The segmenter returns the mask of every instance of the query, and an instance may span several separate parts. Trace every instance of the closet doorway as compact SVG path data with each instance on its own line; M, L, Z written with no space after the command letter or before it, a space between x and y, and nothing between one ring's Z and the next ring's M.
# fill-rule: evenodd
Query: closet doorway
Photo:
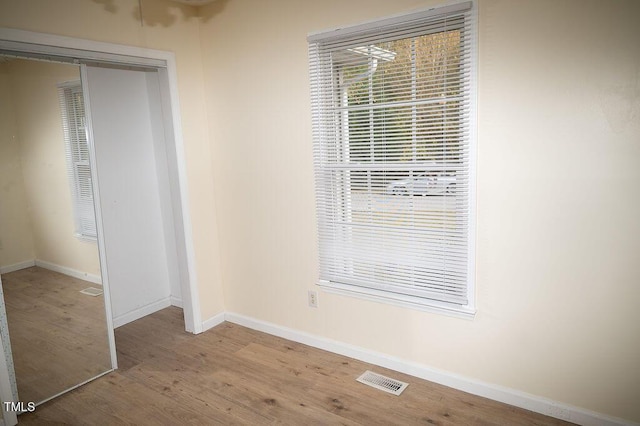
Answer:
M183 307L186 331L197 333L202 330L195 278L186 186L186 176L178 107L174 57L172 53L108 44L15 30L0 29L0 54L10 57L34 59L44 61L73 63L80 66L87 122L86 126L89 149L98 241L112 368L117 368L114 328L171 305Z

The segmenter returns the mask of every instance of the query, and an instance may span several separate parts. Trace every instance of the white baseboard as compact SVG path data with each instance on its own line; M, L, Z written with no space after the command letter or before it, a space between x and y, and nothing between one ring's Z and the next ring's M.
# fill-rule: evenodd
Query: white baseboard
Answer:
M0 274L4 274L12 272L30 267L35 266L35 260L29 260L25 261L0 267Z
M206 320L202 323L202 332L206 331L222 323L226 320L226 313L222 312Z
M146 305L124 314L118 316L113 318L113 324L114 328L117 328L158 311L168 307L172 305L170 296Z
M102 281L100 276L83 272L64 266L59 265L49 262L37 259L35 261L35 265L52 271L57 272L76 278L96 284L102 285Z
M502 386L484 382L395 357L325 338L233 313L227 312L224 316L224 320L256 330L338 354L400 372L466 392L511 405L585 426L607 426L632 425L630 421L595 412L555 401ZM204 331L222 322L217 322L222 313L204 322L208 325L203 324Z
M171 306L175 306L181 308L183 308L183 303L182 299L174 296L170 296L170 298Z

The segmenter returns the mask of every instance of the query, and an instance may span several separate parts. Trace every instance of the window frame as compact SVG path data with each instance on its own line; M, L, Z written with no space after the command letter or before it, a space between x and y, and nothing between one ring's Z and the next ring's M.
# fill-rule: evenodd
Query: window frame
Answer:
M318 135L325 131L320 118L320 101L322 89L319 82L314 80L321 78L314 75L314 55L318 54L317 45L324 42L363 34L375 41L376 31L393 26L400 27L414 20L429 16L449 15L465 9L469 10L465 19L465 28L469 28L469 38L466 42L470 49L468 57L469 62L465 64L469 69L468 76L470 80L466 91L469 101L468 121L465 129L469 132L468 143L465 147L469 150L467 168L468 188L465 193L467 197L467 231L466 286L467 304L462 304L445 302L413 295L387 291L383 289L348 284L320 279L317 284L325 291L334 293L343 294L380 302L450 315L469 319L474 317L476 311L475 282L476 186L477 121L476 117L477 101L477 10L475 1L468 1L394 16L344 28L316 33L309 35L309 60L311 71L311 91L314 141L314 162L316 170L316 197L319 232L324 225L324 218L318 197L322 190L318 171L320 167L316 151L316 145L321 143ZM336 138L336 150L349 150L348 142L340 136ZM344 119L335 118L333 128L344 127ZM350 181L346 178L342 191L349 192ZM351 208L344 208L345 214L351 214ZM414 123L411 131L415 131Z
M97 231L90 164L86 116L83 124L78 122L77 116L69 111L70 106L73 110L81 109L84 114L84 100L82 106L77 105L73 96L79 93L83 97L83 88L80 80L75 80L57 84L63 127L67 173L69 181L74 222L74 235L78 240L97 243ZM82 141L76 136L82 132L85 134L84 142L86 146L84 150L87 156L86 160L76 160L75 158L81 156L81 148L75 145ZM88 183L83 184L79 167L85 167L89 169L88 176ZM91 197L82 196L82 192L90 190Z

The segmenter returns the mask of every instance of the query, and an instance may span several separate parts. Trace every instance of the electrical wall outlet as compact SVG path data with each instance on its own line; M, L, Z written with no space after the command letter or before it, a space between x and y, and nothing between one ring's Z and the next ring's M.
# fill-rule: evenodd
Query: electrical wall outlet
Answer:
M318 306L318 296L317 291L311 290L309 290L308 293L308 304L310 307L317 308Z

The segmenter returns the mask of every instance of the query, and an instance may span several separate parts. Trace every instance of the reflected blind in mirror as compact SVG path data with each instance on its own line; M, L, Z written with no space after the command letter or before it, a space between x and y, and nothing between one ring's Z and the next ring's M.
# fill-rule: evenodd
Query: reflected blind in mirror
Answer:
M92 240L96 240L96 228L93 195L85 113L84 103L81 82L73 82L63 83L58 86L60 106L61 106L67 165L72 198L75 223L75 233L78 237Z

